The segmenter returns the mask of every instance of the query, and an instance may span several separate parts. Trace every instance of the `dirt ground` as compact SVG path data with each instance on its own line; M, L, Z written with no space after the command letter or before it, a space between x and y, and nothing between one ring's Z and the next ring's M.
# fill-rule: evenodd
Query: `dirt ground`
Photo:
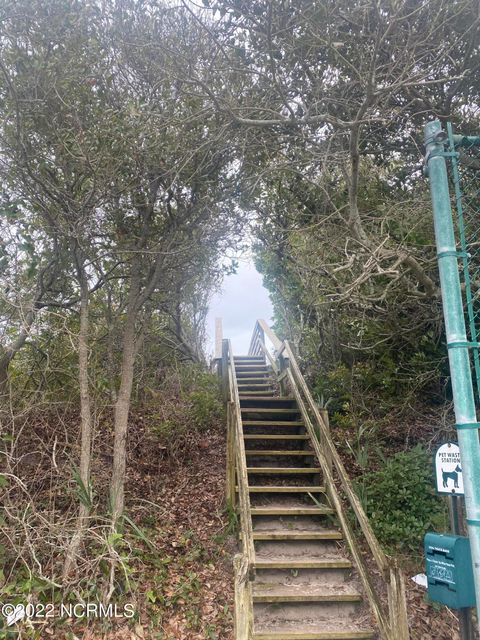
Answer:
M177 451L167 453L159 438L147 428L148 414L132 415L132 427L129 433L126 494L127 515L149 542L133 534L130 526L126 549L129 589L115 593L110 602L121 609L127 603L135 610L134 617L128 620L120 618L86 619L58 617L21 623L9 629L3 628L0 617L0 638L76 640L231 640L233 636L233 557L236 547L234 528L225 508L225 431L222 423L202 432L193 430L181 440ZM70 503L66 498L67 480L72 475L69 457L78 455L66 443L75 443L76 419L62 416L62 427L55 429L53 417L45 414L31 421L23 443L19 444L19 458L27 451L36 450L35 467L18 466L18 471L29 485L38 509ZM111 461L110 421L107 415L102 424L103 432L98 434L92 473L96 495L103 495L97 508L98 513L105 512ZM4 567L6 586L13 580L23 589L15 563L13 570L11 563ZM91 572L95 577L90 602L98 600L102 575L101 568ZM52 447L50 441L56 441L55 482L50 477ZM57 554L49 552L54 563L61 565L63 555L60 548ZM73 601L87 598L84 584L79 598L71 594ZM95 561L95 552L91 552L88 560L90 568ZM63 438L65 424L70 432ZM63 516L57 511L57 520Z

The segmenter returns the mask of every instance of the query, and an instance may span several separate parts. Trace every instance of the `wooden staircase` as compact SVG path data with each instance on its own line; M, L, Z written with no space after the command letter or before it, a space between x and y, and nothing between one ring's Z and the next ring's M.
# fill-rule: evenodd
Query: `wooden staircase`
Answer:
M330 434L327 412L319 408L312 396L288 341L280 341L263 319L256 322L248 355L234 357L230 341L223 339L221 321L217 319L215 367L221 379L227 411L227 501L237 512L240 525L240 552L234 557L235 589L235 640L351 640L355 639L410 640L404 578L401 569L382 551ZM266 348L267 337L273 349Z
M373 627L370 612L363 604L362 592L343 543L343 536L335 521L335 511L328 502L322 482L322 471L318 464L295 397L278 395L278 388L263 356L239 356L234 358L235 375L238 388L242 424L255 556L255 577L252 587L254 640L365 640L378 637Z

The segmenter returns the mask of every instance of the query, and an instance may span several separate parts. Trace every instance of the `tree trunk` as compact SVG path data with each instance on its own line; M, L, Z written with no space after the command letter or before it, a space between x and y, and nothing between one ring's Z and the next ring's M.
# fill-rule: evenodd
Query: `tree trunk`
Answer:
M17 337L13 343L3 348L0 357L0 400L5 401L9 394L9 367L16 354L19 352L26 342L29 332L35 318L35 314L32 308L25 316L24 323Z
M107 337L107 371L110 396L112 404L115 404L117 400L116 377L115 365L114 344L115 337L113 316L112 309L112 297L110 288L108 286L107 291L107 301L105 313L106 322L109 329Z
M7 354L9 353L5 353L0 356L0 397L5 398L8 394L8 371L10 363L12 358Z
M80 304L80 327L78 339L79 363L79 382L81 417L81 448L79 474L82 485L80 489L82 493L77 521L76 529L67 551L63 569L63 579L67 578L70 572L74 568L78 551L87 528L90 509L90 475L91 457L92 417L88 375L89 337L89 297L88 284L82 262L78 267L81 293Z
M134 268L135 272L132 276L122 343L122 361L120 385L114 412L114 450L113 469L110 492L112 515L112 528L117 529L124 510L124 492L126 461L126 443L129 413L130 409L136 351L135 329L138 312L138 299L140 283L138 271L139 265Z

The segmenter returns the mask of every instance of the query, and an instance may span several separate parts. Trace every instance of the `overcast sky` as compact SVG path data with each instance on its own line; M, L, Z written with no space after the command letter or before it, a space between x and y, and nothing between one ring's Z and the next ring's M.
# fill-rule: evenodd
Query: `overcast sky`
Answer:
M273 312L268 293L262 284L262 276L258 273L250 260L246 259L240 261L237 273L225 278L221 292L213 297L207 319L207 330L209 339L207 354L213 354L213 349L216 317L222 318L223 324L223 337L231 340L234 353L241 355L247 354L254 325L257 319L262 318L271 323Z

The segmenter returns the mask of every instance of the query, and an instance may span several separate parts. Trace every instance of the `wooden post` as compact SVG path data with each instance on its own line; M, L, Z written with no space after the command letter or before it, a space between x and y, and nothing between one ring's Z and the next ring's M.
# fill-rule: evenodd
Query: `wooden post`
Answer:
M330 449L325 441L325 437L320 430L320 439L326 462L326 463L331 473L332 471L332 463L333 465ZM328 411L324 408L319 408L321 415L325 425L325 428L327 432L330 438L330 429Z
M264 345L265 343L265 334L264 329L260 326L259 325L257 340L260 340ZM261 349L259 348L256 349L257 353L254 355L260 355L261 353Z
M223 335L222 318L216 318L215 321L215 359L220 359L222 355L222 347Z
M253 609L252 586L248 574L248 563L245 557L238 554L234 558L235 601L234 610L235 631L234 634L235 640L251 640L253 636Z
M233 409L233 402L229 401L227 404L227 450L226 473L226 498L228 507L234 510L236 503L235 470L235 431L233 423L234 416Z
M215 350L214 361L216 364L217 370L217 374L222 381L222 345L223 337L222 318L215 318Z
M405 587L403 575L401 571L397 566L392 566L390 570L389 580L387 584L390 623L390 629L389 640L409 640L410 636L409 631L407 611Z
M287 366L287 364L283 355L278 355L279 369L279 377L280 395L283 396L287 395L286 384L286 378L285 373Z
M228 401L229 384L228 377L229 348L229 342L225 338L222 342L221 372L222 378L222 387L224 403Z

